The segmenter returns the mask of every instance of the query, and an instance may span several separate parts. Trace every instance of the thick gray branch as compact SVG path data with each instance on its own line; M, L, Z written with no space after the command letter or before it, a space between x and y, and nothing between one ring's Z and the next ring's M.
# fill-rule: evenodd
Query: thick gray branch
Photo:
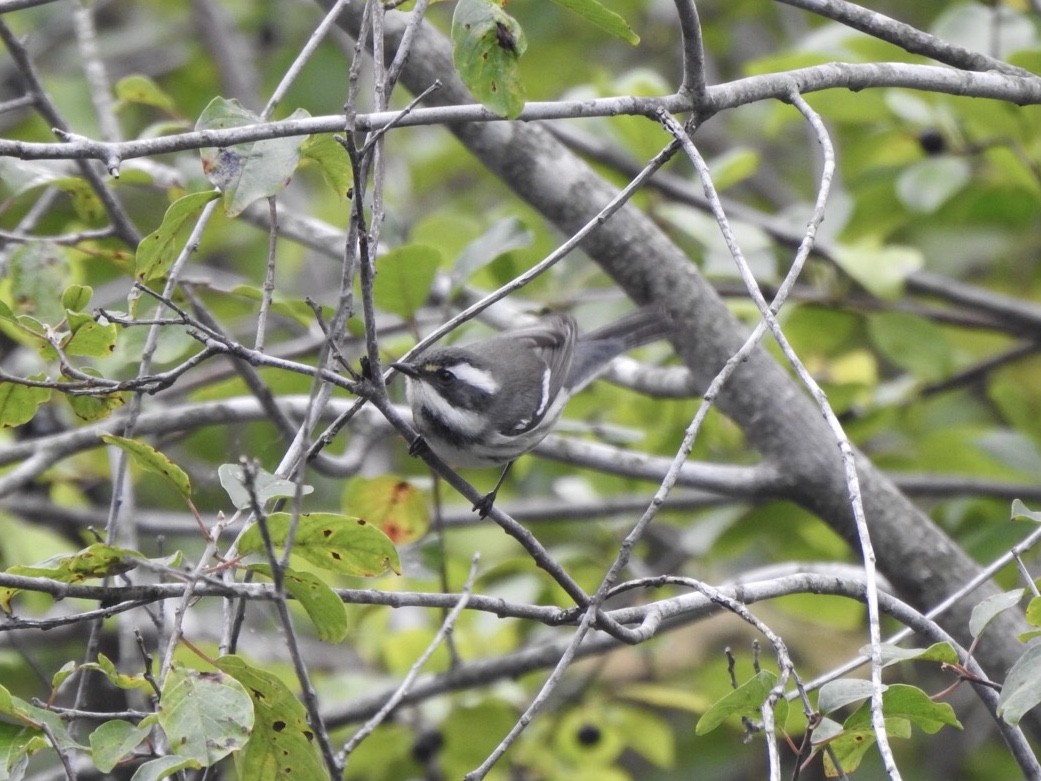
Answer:
M689 259L640 210L628 205L585 241L582 248L638 303L658 302L667 307L681 330L674 345L700 387L704 387L742 343L747 333ZM835 439L808 395L761 349L739 369L717 402L720 408L743 429L750 443L770 462L782 470L791 495L856 545L847 488ZM537 123L460 123L449 127L484 165L568 236L587 221L617 192ZM857 455L864 501L881 570L914 605L928 608L977 574L977 566L964 551L903 495L868 459ZM454 72L449 41L426 25L418 33L401 82L415 93L439 78L444 86L429 99L436 104L461 104L473 100ZM1027 627L1008 613L986 636L979 654L996 676L1002 675L1023 650L1015 635ZM948 614L944 624L954 635L965 638L971 604L965 603ZM764 81L748 78L747 90L733 89L734 104L764 97ZM387 26L391 54L401 29L400 20L388 15ZM352 6L340 19L349 31L355 31L360 11ZM991 585L974 593L972 603L998 590ZM984 74L960 73L969 85ZM776 80L792 85L791 75L778 74ZM647 133L659 132L657 126L648 122Z

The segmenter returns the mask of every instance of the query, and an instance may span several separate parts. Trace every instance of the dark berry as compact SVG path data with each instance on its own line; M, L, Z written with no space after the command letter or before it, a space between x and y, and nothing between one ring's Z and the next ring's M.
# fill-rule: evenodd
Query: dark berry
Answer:
M578 731L576 737L580 744L586 746L594 746L599 742L602 736L600 728L592 724L584 724Z

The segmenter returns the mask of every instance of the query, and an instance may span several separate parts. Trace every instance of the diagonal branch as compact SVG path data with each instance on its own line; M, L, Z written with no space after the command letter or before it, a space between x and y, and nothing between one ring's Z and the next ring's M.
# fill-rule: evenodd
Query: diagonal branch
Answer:
M702 388L744 341L744 329L680 250L640 210L628 205L583 242L583 249L638 303L658 302L668 309L680 332L673 345ZM743 429L750 443L770 462L784 467L787 482L799 502L854 543L857 537L833 435L815 406L765 351L756 350L738 370L718 406ZM461 123L449 127L479 160L562 231L569 236L617 192L536 123ZM979 569L964 551L915 506L863 455L854 451L866 513L870 518L880 569L913 603L928 607L974 577ZM450 46L440 34L424 24L416 34L413 53L402 73L402 83L415 93L439 78L445 86L432 97L430 103L463 104L472 99L450 67ZM747 79L728 85L726 104L737 105L771 94L787 96L804 85L798 73ZM1006 613L999 620L1003 625L985 639L984 655L996 669L1006 670L1021 652L1016 636L1026 625ZM971 606L961 603L946 617L946 627L963 636ZM964 84L996 77L1041 90L1041 83L998 74L958 73ZM403 28L397 16L388 15L386 29L393 45ZM359 22L357 8L348 8L340 21L349 27ZM837 75L859 69L834 63L824 67ZM976 594L977 598L997 591L992 583ZM878 65L876 76L891 66Z

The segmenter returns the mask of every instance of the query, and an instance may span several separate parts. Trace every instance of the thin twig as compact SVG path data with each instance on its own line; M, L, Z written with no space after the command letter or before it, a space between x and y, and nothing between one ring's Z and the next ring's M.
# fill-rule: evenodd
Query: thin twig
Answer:
M337 758L341 768L346 768L347 758L359 744L375 730L398 706L414 683L425 664L441 644L447 642L458 619L470 601L474 581L476 577L479 554L474 554L469 572L461 592L455 604L444 618L438 630L427 647L416 659L398 687L386 700L382 708L367 721L348 741Z
M385 90L388 96L396 85L411 52L414 38L425 15L430 0L417 0L413 8L409 19L395 52L394 58L387 70L385 78Z
M83 71L98 121L102 138L109 142L119 141L122 137L115 110L112 87L98 49L93 4L78 0L73 13L74 25L83 66Z
M42 83L27 51L0 15L0 36L17 66L21 76L33 96L36 109L52 127L59 137L69 133L69 128ZM83 176L90 184L108 214L119 237L132 248L136 248L141 237L120 202L88 159L79 158L75 161ZM105 144L105 153L101 157L110 173L118 172L119 158L116 147Z
M269 211L268 248L265 277L262 286L262 290L260 306L257 316L254 349L260 352L265 351L265 336L275 288L276 262L279 230L278 225L278 219L277 200L275 196L271 196L266 199Z
M343 8L350 0L338 0L328 11L300 50L293 62L285 71L279 83L273 91L260 116L270 118L285 96L291 86L298 78L304 67L335 24Z
M342 766L334 754L328 731L323 723L317 693L312 683L310 674L301 652L300 643L288 606L288 596L285 589L285 568L293 542L290 534L281 556L275 550L268 526L266 512L258 498L256 488L257 467L255 462L249 459L242 459L243 481L249 497L251 513L260 532L272 577L275 596L274 604L283 632L283 636L302 695L309 721L331 779L341 778ZM293 513L294 522L298 519L299 513Z
M978 71L994 71L1022 77L1036 78L1035 74L998 59L956 45L878 12L865 8L847 0L777 0L782 3L803 9L846 25L852 28L866 33L874 38L891 43L911 53L925 56L954 67Z
M826 200L834 167L834 154L827 132L819 118L793 88L790 98L814 127L825 153L825 167L815 212L815 221L811 221L802 246L772 305L766 303L735 240L713 186L705 163L685 132L671 117L663 116L662 121L675 137L682 139L684 149L698 171L708 200L732 255L751 295L763 317L754 333L761 333L765 328L769 329L801 380L815 398L837 441L845 470L848 489L864 562L868 593L869 632L872 651L872 722L880 752L890 778L899 780L900 774L887 741L882 705L880 630L878 624L877 587L875 583L875 558L861 497L855 457L851 446L825 395L789 345L776 320L776 313L787 292L794 283L811 248L817 225L823 218L823 205Z
M694 0L675 0L682 38L683 64L682 82L678 91L681 94L690 94L696 110L705 100L707 91L704 47L699 16Z

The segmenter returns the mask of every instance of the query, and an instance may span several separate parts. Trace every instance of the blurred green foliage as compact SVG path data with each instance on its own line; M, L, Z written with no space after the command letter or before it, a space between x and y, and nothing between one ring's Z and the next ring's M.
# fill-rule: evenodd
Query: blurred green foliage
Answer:
M781 318L788 338L826 391L856 445L887 470L1036 485L1041 463L1041 361L1033 351L974 373L987 361L1033 337L1023 325L920 293L907 279L920 269L1029 302L1041 298L1041 107L895 89L825 91L807 96L833 135L840 167L816 255ZM722 648L733 647L741 683L753 677L751 632L734 618L719 618L577 669L562 694L517 745L514 761L540 779L759 777L765 764L760 747L743 747L740 723L694 738L696 717L731 689ZM397 358L456 303L426 296L432 286L464 299L485 293L531 267L559 245L561 238L440 127L419 127L388 132L376 295L386 359ZM258 113L321 17L315 4L230 0L220 4L250 59L236 64L255 79L255 95L228 95L228 75L196 29L189 4L122 0L97 9L98 45L113 80L122 79L118 117L126 139L189 130L215 97L235 98ZM529 101L669 93L679 84L678 24L671 3L631 0L606 3L640 36L634 47L555 4L515 0L508 5L528 41L518 71ZM90 306L121 312L154 305L133 292L134 250L113 237L89 236L73 245L36 243L3 255L0 319L5 355L17 354L20 376L58 376L40 333L82 322L77 284L94 289ZM805 511L785 502L748 503L667 511L640 547L638 572L667 556L673 571L716 583L777 561L856 561L845 542ZM792 106L765 102L712 117L694 136L728 201L771 216L798 236L810 215L820 170L819 147ZM780 4L740 0L701 5L710 84L822 62L922 61L896 47ZM347 778L415 777L428 760L422 741L438 734L437 760L450 778L470 770L499 742L544 678L533 674L425 704L373 734L352 760ZM445 530L443 551L429 542L406 551L403 578L331 578L332 585L436 591L439 566L458 591L474 550L483 556L475 591L514 600L568 605L566 597L498 529L458 524ZM270 240L261 218L230 219L219 208L182 274L224 333L250 343ZM322 245L318 231L284 229L277 248L276 305L266 338L273 350L315 334L308 299L331 312L339 290L341 236ZM695 409L696 399L656 401L600 383L574 399L568 432L669 457ZM169 241L156 280L168 272L186 237L163 219L180 197L201 208L211 187L196 150L123 162L120 180L109 182L141 234ZM874 2L873 7L967 45L1036 68L1041 51L1033 21L1016 4ZM105 224L104 213L74 168L7 159L2 168L0 229L13 233L51 186L56 195L33 229L41 236L81 232ZM192 476L194 502L208 523L229 504L216 483L216 466L246 455L276 469L287 447L266 421L170 433L162 451ZM807 678L852 656L863 638L861 607L803 595L755 610L785 635ZM54 44L37 55L42 84L76 133L95 138L101 133L61 4L5 15L13 30ZM372 678L345 686L348 695L371 693L377 674L399 676L425 647L442 617L438 611L414 612L401 624L381 609L348 605L347 647ZM500 495L504 508L543 496L562 506L652 493L646 483L525 457ZM515 297L523 310L568 306L590 328L627 308L610 280L577 252ZM638 509L601 522L549 517L534 532L585 588L594 590ZM1023 535L1008 523L1007 500L961 493L922 498L933 517L981 562L995 557ZM726 294L737 278L710 219L651 185L637 200ZM280 214L306 214L335 232L348 224L347 176L323 168L338 150L327 145L277 188ZM337 114L346 100L349 49L334 36L319 47L276 109L275 116ZM110 468L95 452L62 461L35 480L34 490L60 507L107 512ZM995 742L969 748L942 731L936 736L916 734L897 750L908 779L946 778L915 762L920 752L950 751L964 780L997 778L1008 760ZM453 638L466 660L508 652L570 633L480 614L461 619ZM669 141L659 126L643 116L569 120L566 125L638 166ZM240 376L217 364L160 393L156 403L193 406L249 394ZM95 339L76 365L110 379L132 378L141 355L141 331L121 328L113 342ZM794 251L770 239L762 221L745 214L737 230L764 286L780 282ZM712 413L692 457L738 465L756 462L734 424ZM0 413L17 427L40 405L67 427L80 427L71 395L5 391ZM61 541L3 515L0 556L5 566L27 563L26 538L54 552ZM425 470L394 437L373 450L372 467L428 488ZM136 513L184 512L183 497L149 475L136 475ZM6 111L0 118L3 138L51 141L47 124L30 111ZM153 369L171 368L200 348L173 325L161 337ZM315 475L308 510L339 508L343 482ZM303 375L266 369L260 373L274 394L307 394L311 381ZM683 702L615 695L621 685L646 683L697 695ZM344 671L332 663L312 670L319 695L339 704ZM946 684L933 670L909 666L899 674L932 693ZM454 4L434 3L429 19L447 33ZM28 665L4 654L3 679L23 681ZM611 181L627 181L605 155L592 161ZM797 742L805 719L793 706L789 726ZM476 470L466 475L483 491L495 476ZM667 349L651 346L640 357L667 361ZM676 161L667 172L690 181L689 166ZM181 537L175 545L198 553L200 541ZM870 752L857 777L878 772ZM76 657L79 638L70 637L64 659ZM82 543L86 530L65 527L65 534ZM353 339L349 356L356 366L362 341ZM442 650L430 669L451 664ZM463 506L443 488L445 505ZM314 343L296 360L313 360Z

